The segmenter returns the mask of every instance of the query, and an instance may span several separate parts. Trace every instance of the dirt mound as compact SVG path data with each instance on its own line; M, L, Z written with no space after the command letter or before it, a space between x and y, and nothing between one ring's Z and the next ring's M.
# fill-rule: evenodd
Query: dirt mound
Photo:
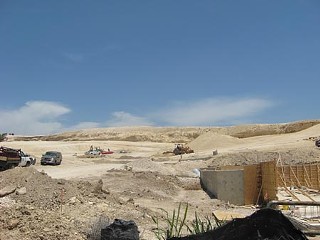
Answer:
M21 239L28 240L39 239L55 240L62 239L86 240L92 226L101 215L111 220L117 218L132 220L138 223L141 229L148 229L145 239L153 239L150 225L152 221L150 216L155 212L140 205L148 205L150 201L156 203L173 198L183 187L182 180L174 176L164 176L157 172L139 170L135 167L137 172L125 170L112 170L98 181L94 178L87 181L74 181L59 179L54 179L42 172L38 172L31 166L30 168L16 168L0 172L0 190L8 186L14 186L15 192L0 198L0 239L12 240ZM145 169L156 169L158 164L153 164L147 161L143 161L133 166L143 165ZM158 167L159 172L166 171ZM96 231L101 230L95 227Z
M175 171L169 166L166 166L160 163L147 159L143 159L141 160L136 160L131 162L126 165L126 168L128 168L133 171L137 172L142 171L155 172L164 175L175 175Z
M86 237L91 219L98 214L102 213L103 209L96 208L96 211L92 211L92 207L107 201L109 206L112 206L111 211L120 207L119 199L116 196L102 192L95 192L96 185L85 181L80 181L76 182L59 179L53 179L47 175L31 168L15 168L0 173L0 189L9 186L13 186L16 188L15 192L5 197L5 201L0 200L0 239L12 240L19 239L46 239L50 240L63 239L87 239ZM112 216L109 209L109 214Z
M131 198L137 200L141 198L148 199L157 199L162 200L165 198L170 198L176 194L179 190L179 186L181 186L181 180L173 176L165 176L158 174L154 172L143 171L139 172L129 171L118 170L114 171L111 171L106 175L104 177L105 186L112 192L120 193L123 195L122 199L128 200ZM146 185L145 183L149 183ZM127 180L130 179L130 181Z
M59 209L63 203L74 197L75 197L81 201L83 194L87 196L94 187L89 185L91 183L71 182L61 179L53 179L46 174L39 172L31 167L28 168L16 168L5 171L0 173L0 189L6 186L14 185L18 189L23 188L27 189L25 194L14 194L11 196L14 200L28 204L41 209L50 210ZM84 189L88 192L84 192L80 189ZM81 184L87 185L82 188Z
M62 210L72 197L82 200L82 195L80 189L75 185L64 180L53 179L45 174L39 172L32 168L18 168L20 167L0 172L0 190L7 186L14 186L16 189L15 193L8 195L7 198L12 200L10 204L4 205L0 204L0 228L1 230L0 239L72 239L83 239L81 234L74 236L74 232L81 232L80 228L85 226L81 224L77 227L70 223L70 219L66 216L62 214ZM90 191L90 187L86 188Z
M293 133L301 131L309 128L319 124L320 120L306 120L304 121L299 121L290 123L274 124L262 124L242 125L229 127L225 129L224 134L239 138L245 138L257 136L270 135L280 134Z
M295 135L300 136L301 136L301 138L309 139L313 139L313 138L315 139L320 137L320 124L313 126L309 128L303 130L295 133Z
M294 148L281 151L258 151L254 150L235 153L228 153L214 156L212 159L211 164L209 164L209 167L216 167L230 165L238 165L238 166L254 164L262 162L269 161L276 159L276 160L280 159L282 164L290 164L292 165L306 163L314 163L320 161L320 151L312 146L311 147L307 147L303 149Z
M214 132L208 132L203 134L188 144L188 146L196 151L206 150L211 149L213 150L222 147L232 146L236 144L238 144L242 142L242 140L237 138L226 135L218 134Z

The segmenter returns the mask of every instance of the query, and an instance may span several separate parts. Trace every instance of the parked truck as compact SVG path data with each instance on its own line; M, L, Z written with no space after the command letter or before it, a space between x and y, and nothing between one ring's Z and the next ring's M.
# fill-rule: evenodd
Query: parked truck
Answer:
M15 149L1 146L0 149L0 170L4 170L16 167L17 166L28 166L34 164L35 164L36 159L33 157L29 155L24 153L21 149Z

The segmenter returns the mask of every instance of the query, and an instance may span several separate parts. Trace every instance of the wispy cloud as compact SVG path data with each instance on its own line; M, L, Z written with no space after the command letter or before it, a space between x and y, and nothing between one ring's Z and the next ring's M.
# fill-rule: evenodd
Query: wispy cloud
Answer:
M272 105L270 101L262 99L256 98L233 99L231 98L206 98L208 99L203 99L193 102L179 102L173 103L170 107L160 110L152 116L166 124L178 126L195 125L215 125L224 124L228 125L243 120L248 117L256 115Z
M154 124L149 120L143 117L136 116L132 114L125 112L114 112L111 119L107 121L106 125L111 127L122 126L150 126Z
M97 128L104 127L101 123L95 122L81 122L77 124L67 128L66 130L65 128L66 131L71 130L77 130L84 129Z
M66 59L72 62L77 63L84 62L82 61L87 60L91 58L94 58L100 55L104 55L111 52L119 51L123 49L123 47L117 44L111 44L101 47L97 47L90 50L84 50L82 49L79 54L79 52L75 52L68 50L66 50L60 51L60 54Z
M18 109L14 110L0 110L0 132L12 132L20 134L32 135L37 134L47 134L56 132L60 131L63 127L61 123L56 120L63 115L70 112L71 110L61 104L53 102L43 101L29 101L23 106Z
M82 62L84 59L84 55L82 54L73 53L67 52L62 53L62 55L67 59L73 62Z

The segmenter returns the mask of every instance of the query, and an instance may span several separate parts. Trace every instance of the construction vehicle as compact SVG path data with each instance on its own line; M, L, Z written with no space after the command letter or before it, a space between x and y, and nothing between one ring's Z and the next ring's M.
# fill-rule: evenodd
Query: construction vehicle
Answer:
M40 161L41 165L48 165L46 164L55 165L60 165L62 161L62 153L57 151L48 151L43 154Z
M13 168L20 165L23 166L30 166L31 164L35 164L36 159L27 154L26 154L20 149L15 149L1 146L0 149L0 170L4 170L8 169Z
M85 152L86 157L87 156L91 156L91 157L103 155L108 154L113 154L114 152L109 149L108 150L104 150L99 147L95 147L95 149L92 145L89 150L90 151Z
M35 165L36 161L36 157L34 156L32 156L28 154L21 152L21 160L19 166L22 167L27 167L31 165Z
M176 155L180 155L185 154L194 153L194 149L193 151L190 147L186 146L182 145L184 144L176 144L175 149L174 147L173 153Z

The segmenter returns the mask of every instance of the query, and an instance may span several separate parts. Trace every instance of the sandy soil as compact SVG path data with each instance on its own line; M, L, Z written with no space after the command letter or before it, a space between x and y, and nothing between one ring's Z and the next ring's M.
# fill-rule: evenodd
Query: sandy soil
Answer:
M18 148L37 157L37 165L27 168L17 168L0 172L0 189L12 185L18 190L26 187L26 193L20 194L14 193L0 199L0 239L92 239L92 224L97 225L97 219L111 222L116 218L133 220L138 224L141 239L151 240L156 238L152 230L156 226L152 221L152 216L164 216L164 210L171 212L178 207L179 203L189 203L188 220L193 219L195 211L202 216L208 216L213 212L221 219L229 219L233 217L241 217L251 214L255 209L251 207L236 207L216 199L210 199L201 188L195 169L211 166L226 165L241 165L270 160L280 155L284 163L316 162L320 160L320 149L315 147L313 139L320 136L320 126L317 121L304 121L295 123L266 125L236 126L231 128L121 128L84 130L42 137L17 138L1 144L4 146ZM40 166L41 155L48 150L62 151L63 159L61 166ZM82 156L91 146L110 149L115 153L103 157L89 158ZM193 149L195 153L179 156L162 153L173 150L174 143L185 143ZM218 155L211 154L217 149Z

